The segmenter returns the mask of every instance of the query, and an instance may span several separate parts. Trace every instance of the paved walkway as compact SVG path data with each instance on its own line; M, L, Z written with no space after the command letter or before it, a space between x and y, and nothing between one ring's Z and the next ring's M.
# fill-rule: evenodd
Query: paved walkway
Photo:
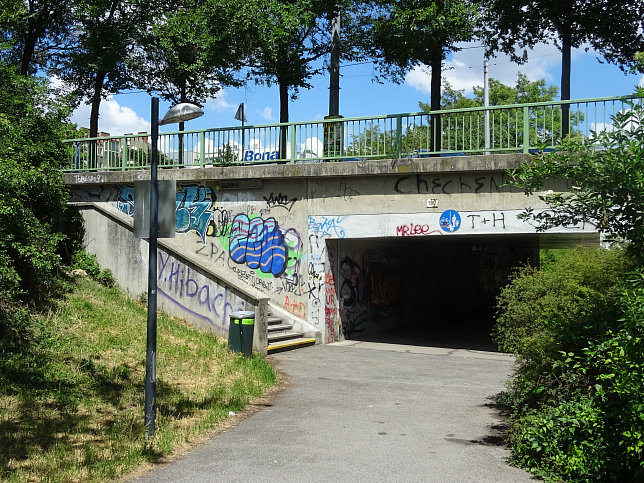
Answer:
M343 343L315 346L275 355L281 369L289 375L291 386L269 407L255 414L189 453L183 458L158 469L137 480L143 482L204 482L215 481L238 482L345 482L406 481L449 482L513 482L532 481L529 474L507 464L508 451L499 444L500 417L491 406L491 397L502 390L512 368L513 360L506 355L496 353L347 341Z

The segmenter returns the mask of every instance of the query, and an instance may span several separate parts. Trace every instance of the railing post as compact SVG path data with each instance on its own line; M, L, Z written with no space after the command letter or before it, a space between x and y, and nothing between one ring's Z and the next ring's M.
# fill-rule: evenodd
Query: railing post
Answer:
M128 150L127 139L124 135L121 139L122 152L121 161L121 171L125 171L127 163L128 157Z
M293 124L290 127L290 160L293 165L295 163L296 155L296 126L297 125Z
M205 164L205 131L201 131L199 136L200 148L200 167L203 168Z
M528 155L529 151L530 140L529 127L529 107L524 105L523 110L523 153Z
M402 116L396 116L396 133L395 156L396 159L400 159L402 155Z

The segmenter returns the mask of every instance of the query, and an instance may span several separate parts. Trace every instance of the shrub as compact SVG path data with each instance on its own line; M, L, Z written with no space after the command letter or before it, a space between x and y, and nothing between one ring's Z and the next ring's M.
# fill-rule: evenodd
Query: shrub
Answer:
M552 260L544 270L527 269L521 270L499 298L499 324L495 330L500 344L518 355L516 376L500 400L510 412L510 438L515 462L546 478L567 481L641 481L644 477L644 300L644 271L641 267L626 275L630 264L621 250L574 250Z
M108 287L112 287L116 285L112 272L108 269L101 269L95 255L86 253L84 250L78 250L72 255L71 266L72 269L82 269L91 277L103 285Z

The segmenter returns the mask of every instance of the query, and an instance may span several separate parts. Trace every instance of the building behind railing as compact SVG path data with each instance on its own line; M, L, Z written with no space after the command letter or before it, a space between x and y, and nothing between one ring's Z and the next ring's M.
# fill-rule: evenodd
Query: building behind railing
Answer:
M641 103L641 98L630 96L544 102L516 105L483 107L425 112L251 126L219 128L194 131L159 133L159 166L176 167L217 166L282 163L302 163L412 157L428 157L444 155L472 155L492 153L531 152L541 149L553 149L560 145L567 124L570 135L588 139L593 131L611 129L612 115L627 109L634 103ZM79 138L66 141L74 147L64 171L96 171L141 169L149 166L151 150L147 133L106 136L102 134L97 138Z

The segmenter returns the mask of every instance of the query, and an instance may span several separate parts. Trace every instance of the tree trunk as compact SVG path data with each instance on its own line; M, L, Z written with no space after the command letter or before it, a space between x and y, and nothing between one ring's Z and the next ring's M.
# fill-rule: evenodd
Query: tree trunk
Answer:
M28 34L26 39L21 58L20 67L20 74L24 77L28 77L31 63L35 49L36 40L35 36Z
M570 22L563 26L561 33L562 57L561 90L561 100L570 100L571 66L571 27ZM562 106L562 138L565 138L569 133L570 128L569 123L570 119L569 118L570 106L567 104Z
M97 72L94 81L94 91L91 100L91 107L89 131L89 137L92 138L98 137L98 129L100 105L102 98L101 94L105 78L106 78L106 72ZM97 150L96 152L97 144L95 140L89 144L89 168L97 168Z
M289 120L288 104L289 100L289 94L288 90L289 86L283 83L278 80L279 84L280 102L280 123L287 123ZM288 126L280 126L279 153L279 158L283 160L288 159L287 153L288 153L287 147Z
M430 95L430 108L431 112L439 111L441 107L440 103L441 99L442 67L442 63L443 55L442 48L437 48L432 51L430 61L431 74ZM441 137L440 114L432 114L430 117L431 141L431 151L437 153L441 151Z
M183 141L184 141L182 132L184 131L185 125L183 121L178 123L179 134L178 137L178 162L179 166L183 166L184 162ZM186 102L186 93L185 80L184 84L181 88L180 99L180 103Z
M24 44L20 61L20 74L25 77L28 76L31 63L35 50L35 48L39 35L36 31L35 23L39 21L39 17L35 10L34 2L30 1L28 6L29 10L29 17L27 21L27 30L25 34Z

